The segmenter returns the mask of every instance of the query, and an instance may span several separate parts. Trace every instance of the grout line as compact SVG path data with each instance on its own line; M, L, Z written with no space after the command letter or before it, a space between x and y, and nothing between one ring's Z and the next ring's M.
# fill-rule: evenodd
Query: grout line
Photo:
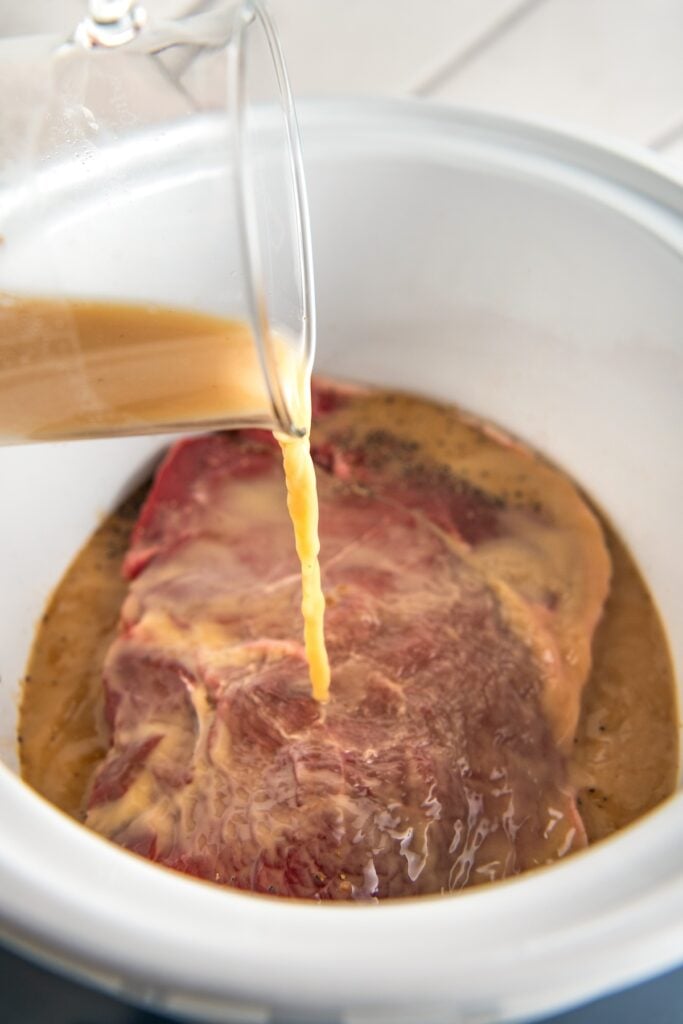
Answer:
M463 50L426 75L408 91L418 97L427 97L447 81L457 76L462 70L476 59L489 47L495 44L510 30L522 21L547 0L524 0L487 29Z
M683 115L668 128L654 136L647 144L650 148L660 151L664 151L671 146L683 139Z

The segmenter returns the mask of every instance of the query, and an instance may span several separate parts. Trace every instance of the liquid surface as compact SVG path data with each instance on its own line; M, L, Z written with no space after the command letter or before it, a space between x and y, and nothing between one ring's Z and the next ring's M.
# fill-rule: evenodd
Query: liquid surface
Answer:
M612 563L611 591L593 643L593 662L569 759L571 777L579 791L579 806L589 841L600 839L646 812L674 790L678 756L677 715L672 671L661 623L634 561L609 525L602 521ZM44 796L75 817L83 821L89 781L109 742L102 712L102 661L113 636L125 587L120 578L120 568L140 500L139 494L108 519L80 554L57 589L39 629L25 683L21 714L21 760L24 777ZM568 491L561 475L538 460L513 458L510 443L454 411L405 396L377 393L333 415L336 436L344 436L347 453L353 450L354 437L375 438L378 457L384 457L381 439L390 433L413 451L428 453L473 485L483 485L505 505L505 515L514 517L516 507L537 505L540 513L566 502ZM479 558L484 570L513 577L521 568L512 562L514 550L503 540L483 547ZM559 548L548 538L542 578L551 578L553 558L562 569ZM567 725L558 719L556 737L560 743ZM526 571L534 574L533 558Z

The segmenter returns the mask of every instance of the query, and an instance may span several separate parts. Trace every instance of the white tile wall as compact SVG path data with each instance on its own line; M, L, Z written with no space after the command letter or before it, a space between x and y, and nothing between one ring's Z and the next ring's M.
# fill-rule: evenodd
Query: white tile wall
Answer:
M412 83L431 74L456 53L464 51L511 11L520 6L519 0L271 0L270 8L277 22L295 91L299 95L342 93L400 95L409 91Z
M281 33L295 91L297 95L341 94L423 95L450 102L531 117L538 116L655 146L683 170L683 0L269 0ZM0 36L40 30L55 31L71 25L84 5L78 0L0 0ZM198 0L146 0L151 10L180 10Z
M439 98L477 107L490 107L507 112L577 122L608 133L646 142L658 137L683 115L683 3L679 0L546 0L467 66L432 91Z

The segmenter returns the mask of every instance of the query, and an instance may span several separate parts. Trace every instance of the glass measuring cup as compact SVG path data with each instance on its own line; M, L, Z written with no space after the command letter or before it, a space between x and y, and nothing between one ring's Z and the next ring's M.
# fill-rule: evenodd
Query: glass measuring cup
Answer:
M284 63L273 25L261 2L198 4L185 18L165 19L131 0L91 0L87 13L68 38L41 37L3 42L0 124L0 440L4 442L164 431L206 426L257 425L295 436L306 430L305 410L295 408L314 355L315 327L310 236L298 130ZM158 287L153 268L161 265L173 291ZM162 311L169 305L184 311L173 316Z

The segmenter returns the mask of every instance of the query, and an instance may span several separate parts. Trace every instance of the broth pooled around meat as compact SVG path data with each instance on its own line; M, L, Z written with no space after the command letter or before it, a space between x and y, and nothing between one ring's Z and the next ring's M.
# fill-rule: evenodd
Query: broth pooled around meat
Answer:
M513 875L557 860L642 813L673 789L677 754L673 686L664 637L645 587L619 543L566 476L517 443L450 408L402 395L318 385L314 393L313 455L318 475L322 576L327 601L326 636L333 674L328 703L313 701L300 634L300 580L285 503L280 452L266 432L240 431L181 440L167 453L139 510L129 505L92 539L99 570L86 549L58 590L36 642L22 709L22 763L26 779L87 825L128 849L199 878L261 893L319 899L363 899L447 892ZM634 706L634 729L602 736L613 752L610 778L582 715L582 704L601 695ZM614 657L620 641L607 597L611 583L649 613L616 693ZM53 626L74 615L85 590L96 595L99 633L85 631L81 648L55 654ZM659 757L645 769L646 790L624 811L622 765L637 750L638 714L642 738L656 739ZM56 657L74 686L41 706ZM593 643L595 630L611 630L609 653ZM60 772L45 771L51 744ZM78 724L69 744L67 721Z

